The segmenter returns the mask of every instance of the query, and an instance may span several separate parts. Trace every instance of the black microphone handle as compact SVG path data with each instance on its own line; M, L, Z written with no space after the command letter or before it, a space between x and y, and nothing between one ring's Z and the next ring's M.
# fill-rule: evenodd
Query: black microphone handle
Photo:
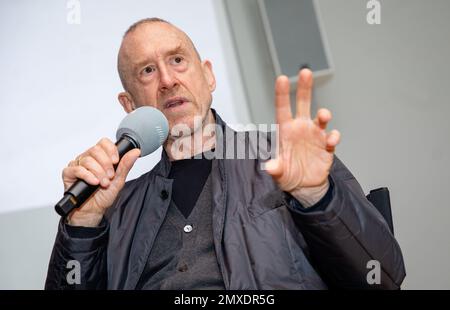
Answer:
M75 208L79 208L99 187L99 185L88 185L85 181L78 179L66 192L65 190L64 196L55 206L55 211L61 216L65 217L72 212ZM138 144L135 140L128 136L124 135L116 142L117 150L118 148L119 160L129 151L135 148L139 148ZM114 165L114 169L116 169L118 165Z

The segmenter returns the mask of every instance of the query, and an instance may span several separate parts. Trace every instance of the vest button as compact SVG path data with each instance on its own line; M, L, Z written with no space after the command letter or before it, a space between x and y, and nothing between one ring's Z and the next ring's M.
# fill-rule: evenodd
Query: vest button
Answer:
M166 190L162 190L160 194L160 196L162 200L166 200L167 199L169 195L167 191Z
M188 270L188 266L186 264L184 264L182 265L178 268L179 273L180 272L186 272Z
M190 225L185 225L183 229L185 233L190 233L193 229L194 228Z

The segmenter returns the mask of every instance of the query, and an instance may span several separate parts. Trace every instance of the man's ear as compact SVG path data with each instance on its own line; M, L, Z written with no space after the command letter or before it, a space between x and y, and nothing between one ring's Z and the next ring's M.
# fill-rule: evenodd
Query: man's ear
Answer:
M135 110L135 108L136 108L133 100L131 96L128 92L121 92L120 94L119 92L118 99L119 101L126 113L129 113Z
M212 65L210 61L206 60L202 62L202 66L203 72L208 84L210 92L213 92L216 88L216 82L214 74L212 69Z

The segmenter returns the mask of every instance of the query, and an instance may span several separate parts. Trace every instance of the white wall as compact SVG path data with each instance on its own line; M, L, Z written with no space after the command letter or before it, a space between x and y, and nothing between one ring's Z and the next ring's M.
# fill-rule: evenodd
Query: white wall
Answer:
M234 74L238 69L232 53L226 44L228 33L219 32L220 15L211 0L182 1L176 0L137 0L131 1L81 0L81 24L73 25L67 23L67 1L43 1L0 1L0 132L2 144L0 163L2 178L0 189L0 289L25 288L42 288L51 248L56 230L57 217L51 207L62 196L61 170L70 160L105 136L114 139L116 129L120 121L125 115L115 96L122 90L116 70L116 58L122 35L130 25L141 18L157 16L171 21L189 34L202 56L211 60L216 74L217 86L214 96L213 106L229 123L248 122L248 117L241 89ZM134 178L150 170L159 159L160 152L156 152L147 158L138 160L129 177Z

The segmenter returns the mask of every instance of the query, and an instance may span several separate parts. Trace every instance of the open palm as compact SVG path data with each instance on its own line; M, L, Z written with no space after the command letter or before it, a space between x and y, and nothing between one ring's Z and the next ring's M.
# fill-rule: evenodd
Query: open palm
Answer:
M340 140L340 134L336 130L326 133L326 127L331 119L331 112L326 109L319 110L316 118L312 121L310 112L313 81L312 72L304 68L299 74L296 101L297 112L296 117L292 116L290 101L290 87L288 78L284 76L279 77L276 82L276 116L279 127L279 148L277 158L266 163L266 170L274 179L282 190L293 193L302 189L315 188L328 184L328 176L333 160L334 150Z

